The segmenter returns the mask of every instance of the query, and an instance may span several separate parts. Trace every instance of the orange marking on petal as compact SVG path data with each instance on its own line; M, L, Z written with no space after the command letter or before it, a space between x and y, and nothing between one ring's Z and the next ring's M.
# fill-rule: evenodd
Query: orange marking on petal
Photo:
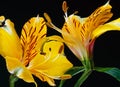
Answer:
M59 49L58 53L61 53L63 51L64 47L62 44L61 47Z
M42 38L47 35L45 34L40 37Z
M25 34L25 37L27 37L27 33L24 27L22 29ZM23 33L22 34L24 37Z
M23 59L22 57L21 62L23 62L23 64L28 65L26 64L30 62L28 61L32 61L30 60L33 59L37 54L38 53L39 53L37 49L36 51L36 45L40 42L38 42L40 38L42 38L46 36L46 29L45 25L46 27L44 19L40 17L41 18L37 17L34 17L32 18L27 22L25 24L23 27L21 36L20 40L21 38L21 44L23 51L24 49L23 53L24 51L23 55Z
M40 33L42 30L45 24L44 23L41 27L41 28L38 33Z
M30 31L28 35L29 37L31 33L33 27L31 27L29 31Z

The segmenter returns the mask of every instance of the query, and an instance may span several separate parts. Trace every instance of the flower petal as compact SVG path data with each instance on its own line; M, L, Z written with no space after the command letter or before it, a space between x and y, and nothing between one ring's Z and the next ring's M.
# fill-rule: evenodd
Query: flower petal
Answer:
M43 47L43 49L44 55L42 52L41 55L36 56L34 59L33 58L28 67L28 68L33 74L39 78L44 81L45 81L49 82L48 81L46 78L47 75L47 79L48 77L50 82L50 78L53 79L61 79L61 78L67 70L71 68L73 66L63 54L63 43L55 41L48 41L50 42L46 42ZM70 76L71 75L67 76L70 77ZM53 82L52 80L51 82Z
M111 12L111 8L112 8L110 4L109 3L108 1L106 4L102 6L97 9L88 17L87 18L83 26L84 30L85 28L86 33L85 38L89 38L89 36L91 33L89 32L91 32L97 28L99 26L103 24L109 20L112 16L113 14Z
M85 45L87 44L84 43L85 37L86 36L84 36L86 32L83 30L81 22L81 18L78 16L74 15L70 15L67 19L66 17L66 23L64 25L62 29L62 35L64 39L64 41L71 51L81 60L83 60L83 57L87 57L87 55Z
M30 71L28 71L26 67L23 66L21 62L17 59L13 57L10 57L6 56L5 60L6 58L6 63L8 71L12 74L16 75L18 78L22 79L27 82L31 83L31 82L35 83L35 84L37 87L36 83L33 78L32 73L31 75Z
M120 18L117 19L110 22L100 26L95 30L93 31L92 35L92 39L93 39L108 31L115 30L120 30Z
M82 41L82 39L81 35L82 35L80 31L81 31L81 25L82 27L81 23L80 19L81 20L79 16L75 15L71 15L65 19L66 21L64 24L63 28L62 29L62 35L65 40L65 41L70 42L71 42L71 39L73 39L78 41ZM68 38L72 38L70 39Z
M22 49L24 53L23 54L23 58L21 59L23 63L24 61L24 65L27 65L28 61L29 59L29 61L33 58L35 57L33 56L37 56L36 55L39 51L41 47L39 47L43 44L42 43L43 38L46 38L46 34L47 30L44 19L41 17L34 17L32 18L26 22L22 29L21 39L20 37L21 41Z
M22 53L21 46L20 45L20 41L18 36L15 30L14 25L8 18L5 22L5 24L0 27L0 42L1 40L0 45L0 53L3 57L8 56L15 57L16 58L20 58Z

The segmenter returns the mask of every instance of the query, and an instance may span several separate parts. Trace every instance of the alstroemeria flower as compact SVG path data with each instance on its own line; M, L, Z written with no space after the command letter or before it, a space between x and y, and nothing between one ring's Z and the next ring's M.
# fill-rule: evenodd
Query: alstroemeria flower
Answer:
M96 38L102 34L107 31L114 30L120 30L120 18L117 19L111 22L107 23L104 22L106 22L111 18L113 14L111 12L111 8L112 8L110 4L109 3L108 1L105 5L104 5L96 9L89 17L81 18L81 17L74 14L73 14L69 16L67 16L67 12L68 8L66 2L63 2L63 10L65 14L65 22L62 28L62 30L61 30L54 25L51 21L48 15L45 14L45 16L48 21L48 26L49 26L54 29L61 33L63 37L62 42L63 40L66 44L75 55L81 60L82 60L82 61L87 59L91 57L92 55L93 46ZM59 36L58 38L57 36L53 39L57 39L61 40Z
M21 37L19 38L15 30L14 25L9 19L7 19L5 20L4 16L1 16L0 19L0 54L5 58L8 71L12 74L16 75L17 77L22 79L27 82L33 82L36 84L32 75L36 76L37 77L42 81L47 81L51 86L55 86L54 78L55 79L67 79L71 77L70 75L64 75L65 72L72 67L72 65L67 59L64 55L64 47L63 43L55 41L50 40L50 37L46 37L47 30L46 23L42 17L34 17L27 21L23 27L22 30Z

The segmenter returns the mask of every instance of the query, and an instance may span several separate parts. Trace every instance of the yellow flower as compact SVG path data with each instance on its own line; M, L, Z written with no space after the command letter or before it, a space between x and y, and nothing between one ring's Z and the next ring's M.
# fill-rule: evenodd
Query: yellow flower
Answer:
M67 16L67 11L68 9L67 4L64 0L62 7L65 14L65 22L61 30L54 25L47 14L45 14L45 16L48 21L47 23L48 25L49 26L54 29L61 33L63 37L63 39L57 36L53 37L53 39L56 39L64 41L66 44L75 55L82 61L92 57L92 52L94 43L96 38L102 34L107 31L114 30L120 30L120 18L117 19L111 22L107 23L104 22L106 22L111 18L113 14L111 12L111 6L108 1L105 5L104 5L96 9L90 16L83 18L74 14L77 14L75 13L69 16Z
M32 75L36 76L37 77L42 81L47 81L51 86L55 86L54 78L55 79L68 79L72 76L66 74L65 76L64 73L73 66L67 59L64 55L64 47L63 43L56 41L50 40L50 37L46 37L47 30L46 23L42 17L34 17L27 21L23 27L22 30L21 37L19 38L15 30L14 25L9 19L7 19L5 20L4 16L0 16L0 53L5 59L7 68L10 73L15 75L19 78L22 79L27 82L32 82L36 84Z

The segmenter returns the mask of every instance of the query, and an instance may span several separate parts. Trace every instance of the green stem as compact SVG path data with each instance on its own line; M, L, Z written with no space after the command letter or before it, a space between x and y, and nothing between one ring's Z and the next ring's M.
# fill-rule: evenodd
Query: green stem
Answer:
M12 74L11 76L10 74L9 83L10 87L15 87L15 83L18 79L16 76Z
M86 80L93 70L94 68L94 63L92 59L88 58L84 61L83 62L85 70L81 77L79 78L74 87L80 87L85 80Z
M82 84L88 77L91 73L92 70L86 70L78 80L76 83L74 87L80 87Z
M57 87L62 87L65 82L65 80L61 80L59 86Z

